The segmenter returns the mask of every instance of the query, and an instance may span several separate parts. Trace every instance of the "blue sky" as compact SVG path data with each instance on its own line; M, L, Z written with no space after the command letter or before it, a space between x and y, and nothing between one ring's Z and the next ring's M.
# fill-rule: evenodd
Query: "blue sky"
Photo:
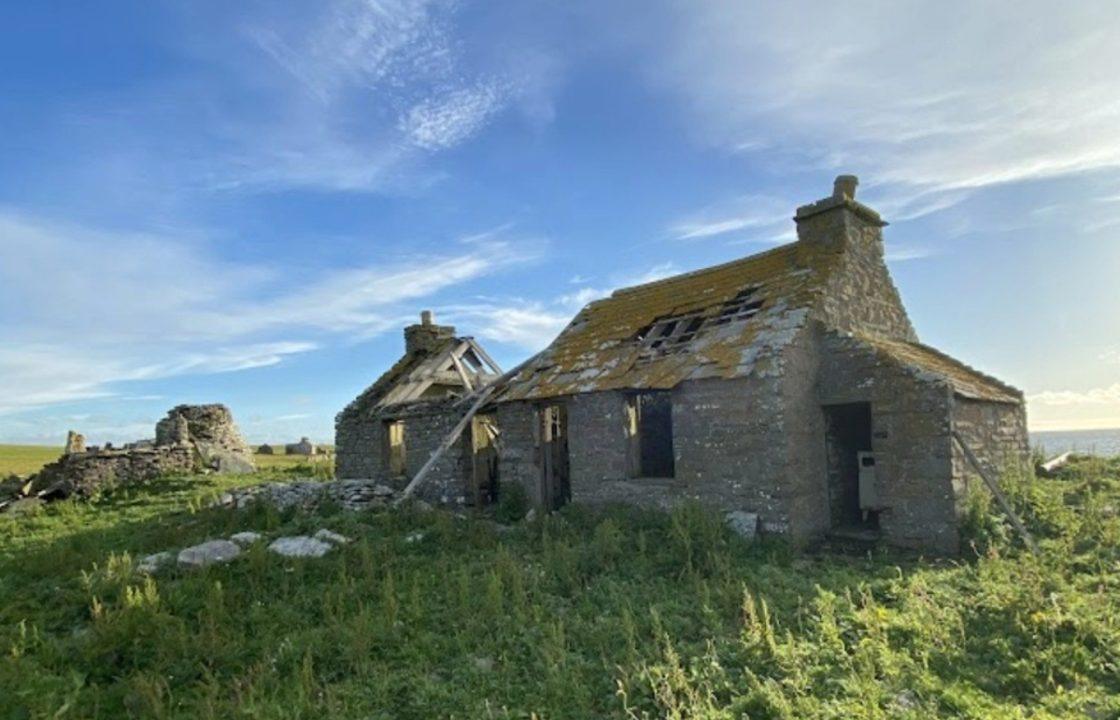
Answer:
M0 442L61 442L68 427L83 430L93 443L143 438L168 407L181 402L225 401L250 440L331 439L334 414L401 354L400 328L426 308L484 343L501 363L511 366L548 342L582 304L617 287L751 254L793 239L793 208L828 194L836 173L861 175L860 197L890 219L886 247L891 269L922 339L1026 390L1034 429L1120 427L1120 82L1120 16L1111 2L1081 2L1071 9L1049 2L850 3L671 1L558 3L322 0L314 3L7 3L0 17Z

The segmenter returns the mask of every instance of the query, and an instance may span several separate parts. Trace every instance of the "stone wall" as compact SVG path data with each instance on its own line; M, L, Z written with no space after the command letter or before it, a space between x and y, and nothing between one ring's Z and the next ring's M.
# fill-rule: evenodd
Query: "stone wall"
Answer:
M88 498L96 493L110 491L119 487L145 482L171 473L191 473L196 470L194 452L188 445L170 445L147 449L133 450L94 449L63 455L60 459L44 467L33 479L33 493L63 497L73 495Z
M498 440L500 483L513 483L521 485L530 503L538 507L542 504L540 471L538 458L539 450L536 429L537 417L533 403L520 401L499 404L495 410L500 434Z
M395 406L380 413L363 414L356 412L341 414L336 422L336 477L348 479L360 478L378 480L400 489L417 473L469 409L466 405L455 405L452 399ZM464 432L456 443L436 462L417 496L433 502L459 504L464 502L469 490L468 481L471 474L471 443L469 430ZM387 422L400 420L404 423L405 470L403 476L392 477L386 464Z
M799 242L824 244L836 255L836 263L821 299L812 315L833 328L847 331L858 330L897 339L916 341L917 337L885 262L881 225L844 209L836 209L798 221Z
M573 502L599 502L609 498L608 482L627 479L628 474L628 451L629 441L626 434L626 397L620 392L609 391L577 395L567 400L571 486Z
M208 404L204 405L180 405L170 410L165 418L156 423L156 446L176 444L184 440L179 435L177 427L179 417L186 421L187 439L196 444L202 443L231 452L251 456L252 451L241 435L228 408L221 404Z
M821 340L823 356L820 374L819 401L821 405L866 402L871 403L872 449L876 456L876 473L878 496L884 508L878 516L883 537L891 544L946 553L956 553L959 545L955 494L952 479L952 457L950 427L953 399L952 388L945 382L931 376L922 376L884 360L853 339L828 333ZM818 477L827 477L827 466L821 466Z
M997 480L1008 474L1028 471L1030 451L1024 405L981 401L958 396L954 400L952 412L953 428L958 432L989 474ZM952 474L958 513L962 511L968 493L974 486L985 488L983 482L955 442L952 446Z

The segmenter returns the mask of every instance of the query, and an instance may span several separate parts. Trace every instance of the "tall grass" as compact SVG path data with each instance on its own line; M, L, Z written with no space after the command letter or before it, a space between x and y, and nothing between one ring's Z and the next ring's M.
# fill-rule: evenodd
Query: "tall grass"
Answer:
M1032 558L978 497L972 520L976 542L963 559L939 560L886 551L866 556L794 553L779 542L744 543L695 506L664 514L624 509L593 512L574 507L506 530L486 517L411 510L380 514L278 512L265 506L239 512L207 507L209 497L248 478L179 478L86 504L64 501L31 516L0 520L0 717L333 718L735 718L1120 717L1120 464L1084 461L1058 480L1009 479L1009 493L1039 539L1043 554ZM309 532L326 526L356 540L319 560L285 560L257 546L229 565L193 572L173 569L149 579L133 572L137 556L251 528L269 534Z

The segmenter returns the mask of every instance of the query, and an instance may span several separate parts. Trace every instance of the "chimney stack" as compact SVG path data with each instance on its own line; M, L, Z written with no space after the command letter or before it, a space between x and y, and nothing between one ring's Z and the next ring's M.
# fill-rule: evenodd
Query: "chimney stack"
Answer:
M456 329L452 326L443 326L434 324L432 311L425 310L420 313L420 323L407 326L404 330L406 353L410 354L418 352L435 352L448 340L454 337Z
M847 247L851 243L869 239L880 243L882 239L881 228L887 224L878 213L855 199L859 180L855 175L840 175L835 178L832 195L798 208L794 218L797 228L799 243L814 243L841 248Z

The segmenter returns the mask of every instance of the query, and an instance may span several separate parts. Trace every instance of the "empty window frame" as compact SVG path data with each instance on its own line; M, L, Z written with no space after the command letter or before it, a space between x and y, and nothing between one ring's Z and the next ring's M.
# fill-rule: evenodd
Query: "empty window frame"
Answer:
M737 320L746 320L759 312L764 303L764 299L756 296L761 286L753 285L743 289L733 298L723 303L718 314L709 321L713 325L722 325Z
M402 476L406 474L407 467L406 465L405 422L400 420L386 421L384 428L385 432L384 453L383 451L384 464L391 476Z
M657 354L683 351L685 346L707 327L723 325L736 321L746 320L758 313L764 305L765 299L757 295L762 286L752 285L743 289L732 298L723 303L716 314L708 317L698 314L691 314L660 318L639 330L635 338Z
M627 397L626 414L628 445L628 468L630 477L671 478L675 473L675 464L673 442L672 409L671 394L666 391L651 391L632 394Z

